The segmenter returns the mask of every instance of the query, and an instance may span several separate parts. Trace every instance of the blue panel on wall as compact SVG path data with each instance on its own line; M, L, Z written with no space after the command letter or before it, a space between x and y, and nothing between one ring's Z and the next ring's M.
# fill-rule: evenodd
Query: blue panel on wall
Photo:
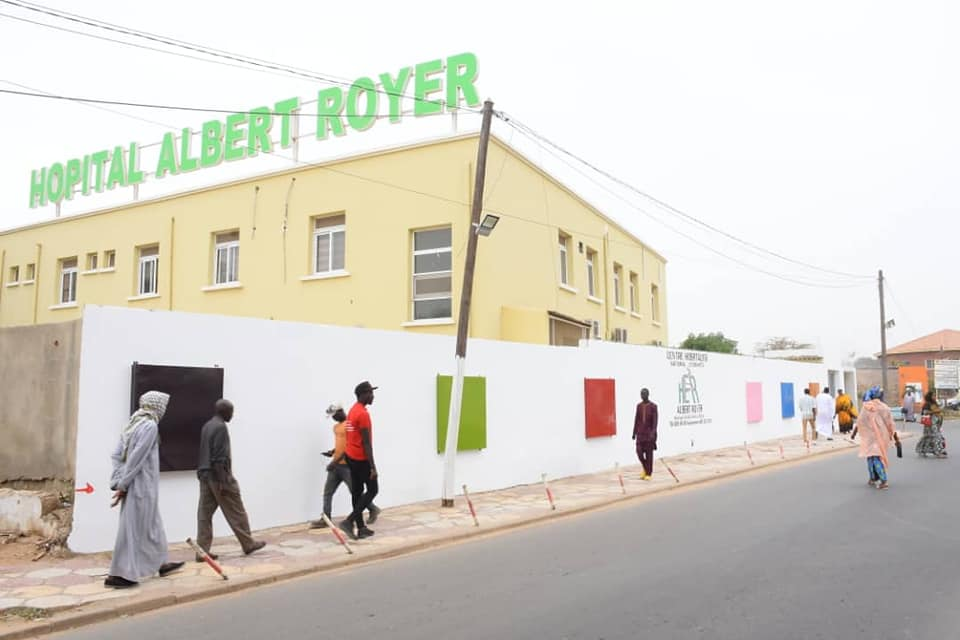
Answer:
M789 418L793 418L795 415L794 388L793 383L781 383L781 392L782 416L784 419Z

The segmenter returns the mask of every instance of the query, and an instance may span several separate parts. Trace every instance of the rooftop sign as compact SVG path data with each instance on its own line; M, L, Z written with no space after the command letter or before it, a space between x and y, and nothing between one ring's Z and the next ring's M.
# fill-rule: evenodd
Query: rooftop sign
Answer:
M348 130L364 131L372 127L378 119L386 118L392 123L401 122L403 100L409 85L413 85L413 116L418 117L437 114L457 108L462 102L471 107L481 104L475 85L478 71L477 57L470 52L402 68L396 74L382 73L376 79L369 77L358 78L348 87L335 86L318 90L315 114L318 140L345 135ZM194 131L189 127L177 132L167 132L163 137L152 177L159 179L271 152L275 149L272 134L279 125L279 148L290 148L293 143L292 117L298 114L301 104L298 97L277 101L273 106L263 106L202 123L197 148L193 147ZM148 175L140 168L140 147L136 142L98 151L32 171L30 189L30 208L72 199L75 194L87 195L143 183ZM381 114L385 103L386 115Z

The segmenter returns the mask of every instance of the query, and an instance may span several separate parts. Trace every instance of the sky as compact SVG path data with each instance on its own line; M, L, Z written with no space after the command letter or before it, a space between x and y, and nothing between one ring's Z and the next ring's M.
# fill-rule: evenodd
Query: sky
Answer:
M953 246L960 233L960 160L959 5L948 1L810 0L803 2L666 0L655 2L500 2L414 6L370 0L359 5L279 1L242 8L238 3L168 0L163 3L43 0L41 6L307 71L309 75L348 81L463 52L478 56L480 97L552 144L535 140L499 118L493 130L666 257L669 342L677 345L689 333L722 331L748 353L769 336L785 336L816 345L832 357L873 354L881 348L877 270L885 272L889 346L945 328L959 328L960 295L954 295ZM0 0L0 89L120 101L243 111L294 96L307 101L328 83L241 64L203 54L61 19ZM218 114L125 107L98 107L1 93L3 152L0 156L0 230L54 218L54 207L28 208L31 170L120 144L159 142L165 132L199 125ZM299 162L314 161L454 132L449 115L378 123L367 131L302 146ZM141 199L294 165L287 152L142 184ZM63 205L62 216L103 208L132 199L130 189L78 198ZM479 128L479 117L464 112L455 125L461 133ZM63 28L136 43L136 47L70 33ZM580 162L580 158L619 180L617 184Z

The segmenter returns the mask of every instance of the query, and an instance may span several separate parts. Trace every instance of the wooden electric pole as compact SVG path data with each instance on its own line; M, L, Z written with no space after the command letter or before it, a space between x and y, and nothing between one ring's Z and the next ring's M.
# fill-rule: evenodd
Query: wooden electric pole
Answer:
M442 507L453 507L455 490L455 460L458 444L465 362L468 333L468 327L480 223L483 201L486 162L493 108L493 102L487 99L483 105L471 215L471 223L468 229L468 240L459 310L455 361L456 365L456 373L451 391L450 406L446 433L442 503Z
M878 274L878 280L880 311L881 335L881 363L882 389L886 397L891 397L887 385L887 359L886 336L886 324L884 294L884 285L883 272L881 268Z

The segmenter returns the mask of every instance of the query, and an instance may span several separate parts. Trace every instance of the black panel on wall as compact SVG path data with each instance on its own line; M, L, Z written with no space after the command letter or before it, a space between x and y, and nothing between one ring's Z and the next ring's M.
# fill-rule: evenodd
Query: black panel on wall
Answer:
M149 391L160 391L170 394L169 404L159 426L160 440L160 471L196 470L200 431L205 422L213 416L215 402L223 396L224 369L217 367L195 367L151 365L134 362L132 366L131 401L131 414L138 409L140 396Z

